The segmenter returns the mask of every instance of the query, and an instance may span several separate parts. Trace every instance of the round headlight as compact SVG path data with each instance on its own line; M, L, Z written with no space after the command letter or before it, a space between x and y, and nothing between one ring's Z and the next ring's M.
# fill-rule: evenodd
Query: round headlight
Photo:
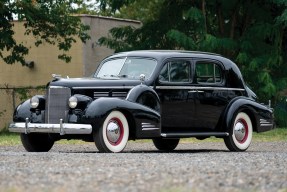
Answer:
M75 108L77 105L78 101L76 97L74 96L73 96L69 98L69 103L68 103L70 108Z
M35 108L34 109L38 107L39 105L39 98L37 96L33 96L30 100L30 102L31 108Z

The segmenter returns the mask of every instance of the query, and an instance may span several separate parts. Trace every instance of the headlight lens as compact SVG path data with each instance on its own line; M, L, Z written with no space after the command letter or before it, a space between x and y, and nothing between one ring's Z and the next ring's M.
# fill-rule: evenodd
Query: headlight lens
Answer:
M31 98L30 101L31 108L35 108L34 109L38 107L39 105L39 98L36 96L35 96Z
M78 101L76 97L74 96L73 96L69 98L69 103L68 103L70 108L72 108L72 109L76 107L78 103Z

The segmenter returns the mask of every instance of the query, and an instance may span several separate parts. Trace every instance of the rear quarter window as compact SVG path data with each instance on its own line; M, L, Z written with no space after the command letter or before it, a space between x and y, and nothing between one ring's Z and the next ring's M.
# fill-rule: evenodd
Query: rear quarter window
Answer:
M199 61L201 62L197 62L195 66L195 82L199 83L200 84L217 84L222 83L223 79L223 72L221 66L213 62L203 62Z

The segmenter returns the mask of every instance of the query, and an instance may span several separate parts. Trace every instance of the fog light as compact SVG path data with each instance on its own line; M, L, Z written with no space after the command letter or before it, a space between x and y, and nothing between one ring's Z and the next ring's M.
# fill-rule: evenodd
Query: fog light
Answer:
M35 96L31 98L30 101L31 108L35 108L34 109L38 107L39 105L39 98L36 96Z
M73 96L69 98L69 103L68 103L70 108L72 108L72 109L76 107L78 102L76 97L74 96Z

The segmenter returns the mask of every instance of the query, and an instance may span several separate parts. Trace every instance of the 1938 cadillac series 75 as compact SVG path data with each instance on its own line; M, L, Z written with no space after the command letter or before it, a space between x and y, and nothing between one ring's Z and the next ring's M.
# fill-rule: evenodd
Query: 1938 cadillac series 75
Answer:
M27 151L50 151L55 141L62 139L80 139L87 141L94 142L100 152L122 152L129 140L142 139L152 139L156 149L169 151L175 149L179 142L180 138L195 137L199 139L203 139L213 136L222 138L230 151L244 151L250 146L253 131L260 132L271 130L273 126L273 113L270 107L256 102L256 95L246 85L238 68L232 61L219 55L209 53L182 51L132 51L115 54L103 60L96 71L93 77L68 79L57 76L47 86L47 91L45 95L37 95L19 105L14 112L13 122L9 127L10 132L20 132L22 144Z

